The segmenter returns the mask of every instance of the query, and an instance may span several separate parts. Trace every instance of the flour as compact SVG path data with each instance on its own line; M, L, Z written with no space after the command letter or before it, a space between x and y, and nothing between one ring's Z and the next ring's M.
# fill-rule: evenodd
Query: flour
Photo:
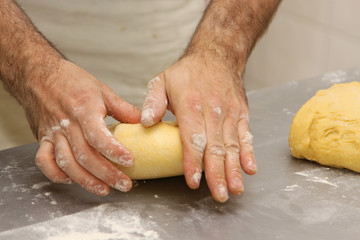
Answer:
M151 107L147 107L143 109L141 119L141 123L145 126L150 126L154 125L154 121L155 113L154 109L150 108Z
M310 169L312 170L308 170L299 172L295 172L294 174L306 177L306 181L317 183L320 183L329 185L336 188L338 187L338 184L331 182L330 182L328 177L326 176L321 176L325 174L317 169ZM320 175L316 176L315 175L316 173ZM319 170L323 170L325 169L321 169ZM328 168L327 168L328 170L330 169Z
M53 131L57 131L61 129L61 127L59 126L55 126L51 127L52 132Z
M60 125L65 128L67 128L70 124L70 120L68 119L63 119L62 121L61 119Z
M58 240L62 239L71 240L97 240L120 239L125 239L138 240L142 239L151 240L156 240L161 239L159 233L159 227L150 220L143 221L139 213L128 208L115 203L109 203L71 215L66 216L12 230L7 231L0 233L0 239L19 239L23 236L30 240L34 239L41 240Z
M347 78L347 72L339 70L340 71L330 72L323 75L322 80L323 81L334 83L339 83L344 82Z
M41 183L34 184L32 187L32 189L40 189L46 186L48 186L52 184L49 182L39 182Z
M194 174L193 173L192 180L193 182L198 185L199 183L200 185L200 181L202 176L202 171L199 169L198 168Z
M283 189L283 191L294 191L299 188L300 188L300 186L295 184L296 185L290 185L285 187L287 188Z
M192 137L192 143L193 148L202 154L203 154L204 151L206 146L207 141L205 131L201 132L203 133L197 134L193 134Z
M148 86L146 87L148 87L148 91L153 89L157 87L159 84L161 80L157 75L156 77L152 79L148 82Z
M220 107L216 107L212 109L214 110L213 111L219 115L220 117L222 113L222 109Z
M248 130L245 134L245 136L241 139L242 143L252 145L253 143L253 136Z
M283 112L287 114L288 115L293 115L293 114L289 109L285 108L283 108Z

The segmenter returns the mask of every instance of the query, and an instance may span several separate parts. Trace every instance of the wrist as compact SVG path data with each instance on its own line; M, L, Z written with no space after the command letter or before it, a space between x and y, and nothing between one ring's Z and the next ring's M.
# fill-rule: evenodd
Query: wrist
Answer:
M206 65L210 64L211 65L217 65L220 69L222 65L223 66L230 70L238 72L240 76L243 73L247 59L246 53L242 50L235 49L230 46L223 46L219 44L212 42L207 43L200 46L195 45L190 45L184 54L182 58L187 57L194 60L199 61L203 61Z

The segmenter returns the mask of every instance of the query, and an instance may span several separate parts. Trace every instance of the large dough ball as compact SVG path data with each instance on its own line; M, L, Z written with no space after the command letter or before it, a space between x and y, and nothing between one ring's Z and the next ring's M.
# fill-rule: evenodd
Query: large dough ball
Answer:
M294 118L290 129L289 144L292 155L297 158L303 158L315 161L321 164L331 166L350 169L360 173L360 82L353 82L343 84L336 84L328 89L318 91L315 96L305 103L297 113Z
M145 128L140 124L127 124L121 123L111 128L111 130L116 139L128 149L133 155L135 159L135 164L131 167L125 167L115 164L117 167L133 180L142 179L151 179L183 175L182 154L182 146L180 140L178 125L174 122L161 122L151 128Z

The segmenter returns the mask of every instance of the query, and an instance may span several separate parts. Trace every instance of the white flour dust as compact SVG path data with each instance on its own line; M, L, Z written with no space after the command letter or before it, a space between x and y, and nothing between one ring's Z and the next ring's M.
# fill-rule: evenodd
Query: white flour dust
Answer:
M205 131L201 132L203 133L197 134L193 134L192 137L192 144L193 148L202 154L203 154L204 151L206 146L207 141Z
M154 109L153 109L149 107L144 107L143 112L142 110L141 123L144 124L146 126L152 126L154 123L155 112Z
M62 121L61 119L60 125L65 128L67 128L70 124L70 120L68 119L63 119Z
M285 187L283 190L284 191L294 191L299 188L300 188L300 186L295 184L294 185L290 185Z
M41 183L34 184L32 187L32 189L41 189L42 187L51 185L51 183L49 182L39 182Z
M97 207L80 212L75 214L62 217L51 220L0 233L0 239L9 239L6 237L17 237L26 236L26 238L30 240L34 239L41 240L58 240L62 239L71 240L97 240L122 239L141 240L139 239L154 240L161 239L159 233L154 229L158 228L154 223L142 220L142 219L138 212L132 211L117 204L104 204Z
M320 183L329 185L336 188L338 187L338 184L334 183L329 181L329 177L317 169L312 169L307 171L295 172L294 174L306 177L306 181L317 183ZM314 174L318 173L318 175L317 176Z
M344 82L347 78L347 72L339 70L338 71L330 72L323 75L322 80L323 81L334 83L339 83Z
M283 112L287 114L288 115L294 115L289 109L285 108L283 108Z
M245 135L242 139L242 143L247 144L248 144L252 145L253 143L253 136L248 130L245 134Z

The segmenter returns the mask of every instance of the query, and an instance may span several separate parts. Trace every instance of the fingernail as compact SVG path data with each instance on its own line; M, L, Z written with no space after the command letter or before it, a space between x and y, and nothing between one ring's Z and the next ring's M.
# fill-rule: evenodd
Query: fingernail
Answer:
M244 190L244 185L242 179L241 179L237 177L234 179L233 179L231 183L234 190L238 191L237 192L236 194L241 194Z
M223 184L220 184L217 186L216 193L218 201L223 202L227 201L229 197L227 189Z
M74 182L69 178L68 178L64 180L64 184L71 184Z
M122 180L117 181L114 187L115 188L123 192L126 192L130 190L131 188L131 184L132 186L131 182L125 179L120 179Z
M122 166L129 167L133 166L134 160L133 162L133 157L130 155L122 155L117 158L114 158L111 160L118 164Z
M105 186L101 184L100 184L96 186L95 189L96 194L102 196L106 196L109 192L108 188Z
M133 166L134 162L133 157L130 155L124 155L120 156L120 163L121 161L123 165L129 167Z
M153 109L149 107L147 107L143 109L141 117L141 124L146 127L148 127L154 125L154 121L155 113Z
M250 158L248 162L247 168L249 169L247 170L250 170L255 173L257 172L257 166L255 162L254 162L252 158Z
M193 175L191 179L192 179L192 182L194 186L198 187L200 184L201 179L202 175L202 171L199 169L197 169L195 173Z

